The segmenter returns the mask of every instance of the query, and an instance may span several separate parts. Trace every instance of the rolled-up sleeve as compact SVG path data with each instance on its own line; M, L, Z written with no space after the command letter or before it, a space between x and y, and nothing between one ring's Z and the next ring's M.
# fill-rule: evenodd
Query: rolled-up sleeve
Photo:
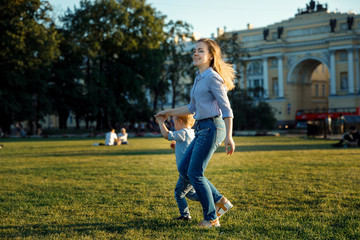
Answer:
M195 114L195 110L196 110L195 104L191 103L190 102L187 106L188 109L190 113L194 115Z
M216 99L221 110L223 119L224 118L229 117L233 118L234 117L229 100L227 93L226 87L223 80L219 76L215 75L213 75L210 79L208 83L209 83L209 87L213 95Z

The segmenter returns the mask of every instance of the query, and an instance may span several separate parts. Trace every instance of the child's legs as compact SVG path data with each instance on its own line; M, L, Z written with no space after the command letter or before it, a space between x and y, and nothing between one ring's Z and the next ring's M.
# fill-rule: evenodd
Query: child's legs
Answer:
M195 138L190 144L187 148L184 154L177 167L181 177L183 177L185 180L190 181L187 174L188 170L189 163L191 158L192 152L195 142L196 136Z
M187 202L185 198L185 197L189 191L190 191L194 188L191 185L186 183L187 181L183 178L180 175L175 188L175 197L179 210L181 216L190 216L190 214Z
M185 196L189 199L193 201L199 201L199 199L196 192L194 188L191 184L189 180L188 179L184 181L186 182L184 183L186 187L185 187L188 191Z
M190 200L195 201L199 201L198 195L197 194L194 188L193 189L192 185L190 191L186 194L186 198L188 198Z

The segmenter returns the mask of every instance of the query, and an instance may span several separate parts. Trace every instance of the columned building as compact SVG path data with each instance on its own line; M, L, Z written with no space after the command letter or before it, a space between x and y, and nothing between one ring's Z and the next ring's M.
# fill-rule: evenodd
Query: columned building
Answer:
M238 88L255 88L261 86L266 91L258 97L269 103L276 111L276 119L281 120L294 120L296 109L319 109L353 107L360 107L360 65L359 61L360 49L360 16L352 13L327 12L327 5L311 1L304 10L298 9L298 13L293 18L269 25L265 27L253 29L251 27L245 30L224 33L228 35L237 36L238 40L250 56L242 59L246 64L240 69L241 77Z

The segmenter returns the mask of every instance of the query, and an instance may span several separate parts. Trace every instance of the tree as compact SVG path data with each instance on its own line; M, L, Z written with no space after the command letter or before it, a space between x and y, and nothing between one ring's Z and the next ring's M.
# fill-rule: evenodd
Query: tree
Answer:
M192 64L192 48L190 51L185 49L187 44L192 43L189 40L193 41L192 31L192 26L185 22L181 21L170 21L166 26L167 40L163 44L164 53L167 57L166 68L166 78L170 80L170 84L172 95L172 108L174 108L176 104L177 100L181 99L185 96L181 94L184 93L185 87L181 82L181 79L187 77L192 76L195 71L195 68Z
M59 29L58 31L62 37L60 45L60 51L61 53L59 57L52 66L52 76L49 83L49 95L48 97L51 101L52 107L59 117L59 129L67 129L67 120L71 111L78 113L86 106L86 102L82 101L83 87L80 80L83 76L82 71L79 71L82 65L84 60L79 47L71 36L71 33L65 30ZM77 120L77 127L79 127L79 123Z
M247 90L241 90L237 89L232 91L229 98L230 98L231 103L234 114L234 129L242 130L259 129L272 129L276 121L274 115L274 111L268 103L260 101L256 102L252 97L251 89Z
M139 71L144 78L145 80L145 86L149 91L153 98L152 111L155 112L157 108L158 101L165 96L168 90L169 85L165 68L165 61L166 57L162 49L145 49L140 52L139 65L140 68Z
M29 120L33 127L34 132L37 125L38 119L49 111L50 105L46 96L48 84L47 80L50 76L49 65L57 58L58 54L59 36L48 14L52 10L48 1L32 0L20 0L16 1L8 0L3 0L0 5L0 74L1 78L0 101L0 107L1 115L0 125L5 132L9 132L11 123L15 121Z
M136 119L136 106L141 102L141 107L146 113L145 87L149 77L153 78L155 74L150 72L159 72L157 66L153 66L142 68L145 64L143 60L151 60L164 38L163 27L163 16L158 15L144 0L98 0L96 1L81 1L79 10L75 8L74 12L69 10L62 18L65 30L69 31L81 49L83 56L86 61L85 80L86 92L85 96L86 101L91 107L84 117L89 116L96 119L98 128L109 127L118 121L124 120L124 117Z

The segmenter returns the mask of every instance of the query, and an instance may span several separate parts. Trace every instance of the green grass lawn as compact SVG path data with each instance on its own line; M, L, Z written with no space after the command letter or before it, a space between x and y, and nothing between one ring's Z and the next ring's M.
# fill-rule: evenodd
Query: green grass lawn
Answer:
M330 146L335 141L280 137L236 137L237 152L232 156L226 156L223 146L213 156L205 175L235 206L220 219L221 228L206 230L196 228L197 223L202 220L202 211L199 202L189 202L193 220L189 223L178 223L170 220L179 215L173 194L178 175L175 163L175 156L166 140L158 138L142 138L130 139L130 145L117 147L93 146L91 145L104 139L6 139L1 142L5 147L0 150L0 239L203 239L360 239L360 149L335 149Z

